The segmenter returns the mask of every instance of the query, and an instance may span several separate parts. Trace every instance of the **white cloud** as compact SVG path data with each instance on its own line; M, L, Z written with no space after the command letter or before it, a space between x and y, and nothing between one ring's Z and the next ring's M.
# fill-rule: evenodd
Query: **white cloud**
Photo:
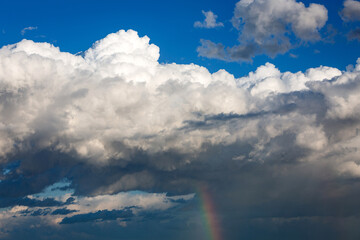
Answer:
M259 0L249 1L241 0L236 5L234 13L233 22L234 26L241 29L241 34L240 39L246 40L250 38L256 42L264 46L273 44L272 43L270 38L275 37L274 41L282 42L288 39L283 35L291 29L297 37L303 40L315 40L320 38L318 31L324 26L328 18L327 13L327 9L322 5L312 3L307 8L302 2L298 2L294 0L275 0L263 1Z
M149 37L139 37L135 31L122 30L96 42L92 48L86 51L84 57L62 52L52 45L24 40L14 45L5 46L0 49L0 154L4 162L16 154L51 149L72 155L81 161L106 165L112 159L123 160L125 165L132 161L130 149L138 149L151 155L168 151L174 151L180 154L197 154L205 151L204 144L229 146L239 141L251 143L254 148L247 156L246 160L266 159L273 150L267 148L271 141L287 133L294 134L294 144L318 153L329 152L335 138L338 145L352 140L351 134L341 127L331 128L329 122L345 119L359 119L360 104L358 95L360 83L359 62L352 71L342 72L335 68L322 66L295 73L281 72L272 64L268 63L238 80L224 69L212 74L206 68L196 65L158 64L159 48L149 42ZM97 194L111 194L121 191L153 186L156 180L152 172L144 170L125 174L106 186L99 188ZM284 94L299 94L307 91L322 97L326 104L319 110L310 105L308 110L286 111L288 104L281 100ZM156 167L171 171L192 162L193 158L161 165L161 161L148 162ZM263 116L257 119L256 114Z
M272 93L282 93L305 90L309 88L305 84L311 81L318 81L329 80L342 74L341 71L335 68L325 67L312 68L308 69L305 73L300 72L294 73L289 72L281 73L273 64L267 63L265 65L261 66L254 72L250 72L248 76L240 78L237 80L239 87L246 87L250 92L254 96L261 96L265 97Z
M324 132L321 128L314 126L304 126L300 131L296 138L296 142L300 145L311 149L320 150L324 148L327 144L327 138Z
M351 162L346 162L341 165L339 169L340 174L349 175L353 177L360 177L360 165L354 162L350 161Z
M223 23L219 22L217 22L217 17L219 16L215 15L212 11L202 11L205 17L205 19L203 22L197 21L194 23L194 27L203 28L211 28L222 27L224 26Z
M301 2L293 0L241 0L236 4L232 20L233 26L239 30L239 44L230 48L226 48L220 43L214 43L208 40L202 40L201 45L197 50L200 56L212 58L216 58L228 61L250 61L252 57L257 55L266 54L272 57L285 53L294 47L294 43L309 42L313 42L321 40L321 36L319 32L327 22L328 16L327 10L323 5L312 3L307 7Z
M345 0L344 3L344 8L341 12L340 14L343 20L346 21L360 21L360 2L355 0Z
M30 27L27 27L21 30L21 35L25 35L26 32L29 31L35 30L39 27L35 26L36 27L32 26L28 26Z
M36 133L44 137L37 143L39 148L48 147L57 142L56 147L62 151L74 150L81 156L99 160L112 158L125 157L124 153L111 150L111 144L116 141L156 152L171 148L184 148L183 144L190 144L190 150L194 148L188 140L178 141L172 137L184 121L196 118L195 112L214 114L225 112L246 112L245 95L243 90L234 88L235 83L229 79L230 74L210 74L207 69L196 65L162 65L158 63L159 48L152 44L148 45L149 37L139 38L134 31L119 31L98 42L86 52L84 58L61 52L57 48L45 43L36 43L25 40L17 44L3 47L0 51L1 58L0 75L3 92L8 100L2 102L3 115L1 121L4 126L2 142L3 155L11 152L15 141L20 143ZM230 102L224 107L217 98ZM214 95L211 99L207 99L207 94ZM26 144L17 146L24 149ZM238 98L243 104L236 103Z

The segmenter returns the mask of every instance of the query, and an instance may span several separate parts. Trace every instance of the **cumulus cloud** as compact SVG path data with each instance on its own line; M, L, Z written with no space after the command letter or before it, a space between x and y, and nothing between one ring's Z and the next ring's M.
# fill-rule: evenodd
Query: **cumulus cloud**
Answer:
M285 32L290 28L297 37L303 40L316 40L320 38L318 31L324 26L328 18L327 15L327 9L322 5L312 3L307 7L301 2L297 2L293 0L269 1L252 1L242 0L237 3L234 12L233 23L234 27L243 28L240 38L249 38L248 33L257 42L265 46L268 42L271 46L271 42L268 41L271 36L278 37L278 41L282 42ZM257 14L261 11L261 15Z
M228 48L224 51L218 51L220 45L207 41L202 41L198 51L199 55L211 58L216 58L229 61L249 61L253 57L257 55L266 54L272 57L286 52L293 48L294 42L312 42L319 41L321 38L319 31L323 28L328 18L327 10L323 5L312 3L307 7L301 2L293 0L284 0L278 1L272 0L268 1L254 0L241 0L236 4L232 21L234 27L239 30L239 45ZM216 56L215 53L221 53Z
M25 35L26 32L29 31L35 30L39 27L35 26L36 27L32 26L28 26L30 27L27 27L21 30L21 35Z
M197 197L198 186L207 185L219 212L219 221L232 239L239 232L238 225L230 224L245 219L298 219L315 218L316 223L322 226L330 218L360 217L356 205L360 197L357 193L360 161L358 154L360 121L359 109L360 73L360 59L353 68L346 71L324 66L315 67L302 72L282 72L269 62L243 77L237 78L223 69L211 74L206 68L193 64L160 64L158 47L131 30L121 30L98 41L81 56L63 52L53 45L25 40L0 48L0 165L2 169L0 177L0 204L9 211L1 211L2 219L8 219L0 227L0 232L8 232L5 227L23 224L38 215L40 225L47 221L57 224L68 218L62 223L117 221L125 226L121 219L144 217L139 209L165 212L181 203ZM65 184L52 186L44 193L38 194L46 187L65 178L72 180ZM347 203L342 211L336 211L339 202ZM189 210L177 215L188 216ZM133 190L143 190L135 195ZM65 227L72 224L61 224Z
M125 149L121 152L115 143L122 143L129 147L136 147L154 152L166 150L171 148L184 149L188 148L187 152L194 148L193 141L171 139L175 131L183 125L183 121L196 118L196 112L206 112L210 114L223 113L224 107L214 98L211 102L205 97L207 92L229 100L230 105L226 106L226 112L244 112L247 106L232 103L236 98L245 99L245 93L241 90L234 88L235 82L227 79L217 78L218 74L211 75L206 68L194 65L158 65L159 48L149 43L148 37L139 38L134 31L121 31L98 42L86 52L84 58L61 52L57 48L45 43L38 44L25 40L17 44L2 48L3 59L1 71L4 116L2 121L3 125L18 124L13 130L4 129L8 138L2 138L1 147L3 157L18 150L27 148L24 140L31 138L38 139L39 148L46 148L55 144L57 150L69 153L73 150L81 157L102 161L114 158L127 158ZM14 105L13 98L23 101ZM30 101L32 93L37 96ZM159 113L159 105L163 109ZM200 139L197 145L202 143Z
M360 21L360 2L355 0L345 0L344 3L344 7L342 11L340 13L341 16L344 21Z
M360 21L360 3L359 1L351 0L348 0L344 1L344 7L340 13L340 15L343 21L348 22L355 22ZM348 40L353 41L351 40L356 40L360 41L360 28L358 27L349 31L347 35Z
M201 28L211 28L222 27L224 26L223 23L219 22L217 22L217 17L219 16L215 15L212 11L205 11L203 10L202 12L205 17L205 19L203 22L197 21L194 23L194 27Z

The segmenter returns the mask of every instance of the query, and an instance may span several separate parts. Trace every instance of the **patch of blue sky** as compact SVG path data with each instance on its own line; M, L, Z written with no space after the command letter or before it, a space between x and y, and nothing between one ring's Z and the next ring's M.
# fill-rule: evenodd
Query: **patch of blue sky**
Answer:
M47 1L43 0L33 1L16 0L12 1L4 1L0 10L0 27L1 33L0 46L18 42L24 38L31 39L38 42L48 42L60 47L61 50L75 54L89 48L94 42L119 29L132 29L138 31L140 36L148 35L152 43L160 47L160 62L185 64L194 63L208 68L210 72L215 72L220 69L224 69L238 77L246 75L267 62L275 64L282 72L289 71L293 72L304 71L311 67L316 67L322 65L338 68L345 71L347 65L355 63L360 49L359 41L348 41L347 36L349 30L355 28L359 23L344 23L338 13L343 8L343 1L307 0L302 1L307 7L312 3L324 4L328 11L328 20L325 27L321 31L322 36L331 35L326 28L331 25L335 32L334 41L328 40L304 44L274 58L264 55L256 56L252 62L226 62L219 60L199 57L196 49L200 43L200 39L208 39L214 42L223 44L227 47L238 45L238 31L232 26L231 21L237 0L233 0L225 2L216 0L182 1L177 0L171 1L160 0L154 1L141 0L137 1L114 1L110 0L105 2L90 0L68 1ZM204 29L194 28L194 22L204 20L203 11L213 11L218 17L218 21L224 24L224 28L210 29ZM14 11L8 11L8 9L16 9L16 15ZM295 54L298 58L292 58Z
M3 175L7 175L13 171L13 170L17 169L20 165L21 161L19 159L18 161L12 162L6 165L5 166L3 169Z
M56 198L61 197L65 195L71 195L74 193L74 189L70 188L71 184L71 181L65 178L60 181L53 184L44 188L42 192L32 195L32 197L40 199L51 198Z
M131 191L125 192L131 196L144 195L148 195L149 193L144 191L139 190L135 190Z

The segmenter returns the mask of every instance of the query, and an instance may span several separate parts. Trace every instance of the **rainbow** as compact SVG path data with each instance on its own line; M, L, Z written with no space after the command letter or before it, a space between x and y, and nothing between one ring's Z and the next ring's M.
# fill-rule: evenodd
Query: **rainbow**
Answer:
M198 193L201 203L202 212L204 223L205 223L206 231L208 234L208 239L211 240L222 240L221 229L221 228L216 215L215 206L210 194L206 186L202 185L201 184L198 188Z

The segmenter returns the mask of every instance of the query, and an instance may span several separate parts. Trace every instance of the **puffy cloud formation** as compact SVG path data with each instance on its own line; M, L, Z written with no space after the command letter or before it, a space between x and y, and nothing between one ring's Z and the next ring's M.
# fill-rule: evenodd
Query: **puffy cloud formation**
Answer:
M211 75L206 68L194 65L162 65L158 63L159 48L149 43L148 37L139 38L134 31L119 31L94 44L93 48L86 51L84 57L63 53L57 48L45 43L36 43L25 40L14 45L5 46L1 50L1 65L0 74L2 89L2 136L0 147L2 157L23 151L53 147L59 151L68 153L73 152L82 158L92 159L99 162L111 159L127 158L126 151L119 150L116 144L120 143L132 148L138 148L148 151L157 152L174 148L188 153L202 145L204 139L195 133L193 139L183 136L178 138L179 128L184 127L184 121L197 119L198 113L214 114L235 112L246 113L245 102L239 105L235 101L247 98L243 90L234 88L235 84L234 77L222 71ZM223 106L219 99L227 100L230 104ZM206 94L215 96L209 101Z
M360 2L358 1L351 0L347 0L345 1L344 2L344 7L342 11L341 10L340 15L343 20L343 21L348 22L350 21L355 22L360 21ZM356 27L349 31L348 35L347 33L348 40L356 40L360 41L360 28L358 27Z
M314 224L322 229L329 229L329 224L337 224L352 215L355 225L360 219L357 203L360 198L358 193L360 124L360 59L352 70L342 71L335 68L322 66L295 73L281 71L269 62L240 79L223 70L211 74L206 68L196 65L162 64L158 62L159 48L132 30L121 30L97 42L81 56L65 53L47 43L36 43L26 40L0 48L0 150L2 173L0 177L0 206L9 208L3 213L10 221L0 226L0 232L11 238L8 228L28 223L20 215L35 219L40 216L58 220L61 228L68 228L68 223L105 222L109 220L137 218L136 212L139 206L145 209L155 205L156 211L167 211L175 205L193 198L200 185L207 185L209 193L214 199L226 239L238 239L251 229L261 229L270 234L268 229L281 229L288 224L295 227L294 234L301 234L304 224ZM60 194L61 198L46 199L46 195L36 195L46 187L64 179L71 179L71 185L53 187L60 189L74 189L68 194ZM179 224L186 222L188 229L200 229L193 217L194 209L190 207L182 213L176 212L168 222ZM346 233L346 228L337 228L327 235ZM154 193L131 195L133 190L141 190ZM153 215L150 219L157 221L164 216ZM140 198L153 203L142 205ZM239 225L245 218L249 225ZM284 232L284 239L292 238ZM45 224L43 219L35 224ZM173 219L184 219L179 223ZM343 208L338 209L340 202Z
M299 72L294 74L290 72L282 73L272 64L267 63L263 66L261 66L254 72L250 72L248 76L240 78L237 81L240 87L248 89L253 96L267 96L271 93L285 93L299 91L307 89L306 83L313 81L321 81L339 76L342 74L341 71L335 68L320 66L322 67L308 69L305 73Z
M211 28L222 27L224 26L223 23L219 22L217 22L217 17L219 16L215 15L212 11L202 11L203 15L205 16L205 20L203 22L197 21L194 23L194 27L203 28Z
M293 38L305 42L313 42L321 39L319 32L323 27L327 21L328 17L327 10L323 5L312 3L307 7L301 2L293 0L270 0L266 1L260 0L241 0L236 5L232 21L234 27L239 30L239 45L230 48L226 48L221 44L216 44L208 40L202 40L201 45L197 50L200 56L212 58L216 58L228 61L248 61L256 55L266 54L272 57L286 52L293 47Z
M345 0L344 3L344 8L341 12L340 14L343 20L346 21L360 21L360 2L355 0Z
M267 43L271 36L283 38L288 26L292 30L297 37L303 40L310 40L317 39L320 37L318 32L325 24L327 20L327 9L322 5L312 3L306 8L302 2L297 2L294 0L268 1L252 0L254 1L244 0L240 0L236 5L234 12L233 25L238 28L243 24L243 29L240 38L248 38L249 35L262 45L271 45L272 41Z

